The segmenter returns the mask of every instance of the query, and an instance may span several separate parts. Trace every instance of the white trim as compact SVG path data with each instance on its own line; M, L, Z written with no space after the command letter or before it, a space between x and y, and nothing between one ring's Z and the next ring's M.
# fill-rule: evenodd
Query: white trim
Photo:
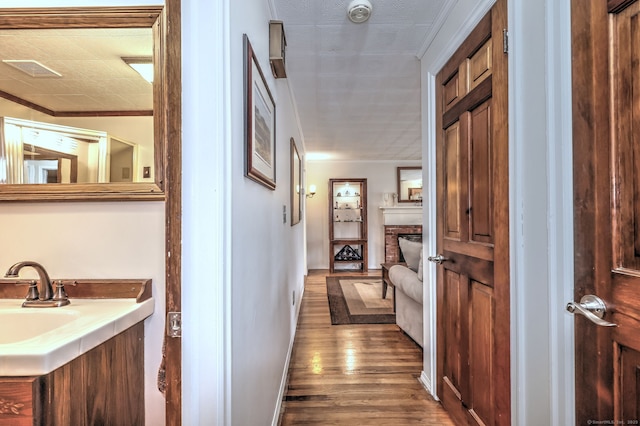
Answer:
M299 111L297 105L296 99L293 88L292 84L288 82L287 84L291 100L292 100L292 107L296 123L297 128L300 136L299 147L301 150L303 156L306 156L306 147L304 135L299 115ZM298 143L298 141L295 142Z
M436 233L437 225L436 156L436 118L435 114L436 108L436 75L429 73L423 76L422 86L424 91L423 108L424 126L425 132L422 138L426 138L427 144L423 143L423 158L428 160L423 166L423 187L426 192L426 206L423 202L423 223L428 225L423 228L424 254L436 253L437 247ZM429 355L425 354L423 373L430 379L428 390L438 400L435 384L437 380L437 268L435 264L429 262L429 266L424 268L425 278L424 283L426 290L424 294L423 306L427 307L424 313L424 323L429 325L425 330L424 342L429 344L425 347L429 350Z
M275 402L275 409L272 421L272 426L278 426L281 412L282 410L282 404L285 394L288 382L288 375L294 343L297 332L297 327L301 306L301 302L304 295L305 286L303 284L300 294L296 300L297 306L295 317L296 330L292 333L286 358L277 399ZM306 283L306 279L302 281Z
M224 285L223 290L223 311L218 317L224 323L220 326L224 337L218 343L224 346L224 360L222 365L224 381L221 387L225 393L222 399L224 412L218 415L219 425L232 424L231 376L232 366L232 285L232 273L231 269L232 261L232 241L231 237L232 221L232 203L233 161L232 150L225 141L232 141L232 123L231 80L232 72L231 49L230 6L231 0L222 0L224 7L223 30L223 80L221 84L223 91L223 111L218 113L222 115L221 125L224 129L220 132L223 137L219 142L228 149L225 150L223 159L219 160L223 168L222 179L220 183L224 189L220 191L223 195L219 200L219 209L224 211L222 224L217 225L219 230L221 226L224 231L225 238L221 247L222 276Z
M509 0L508 9L510 41L509 70L509 144L511 301L511 365L512 423L524 426L541 424L562 425L574 423L573 376L573 338L572 321L564 311L564 305L572 293L573 283L573 211L572 198L570 9L568 0L547 0L541 3Z
M293 86L287 78L287 85L291 100L292 108L293 110L297 128L300 136L300 141L296 140L296 143L301 150L303 154L306 153L306 149L304 135L299 115L299 111L294 93ZM279 18L277 11L277 8L275 4L275 0L267 0L270 13L270 15L274 20L278 20ZM287 66L285 61L285 73L289 75ZM286 33L286 27L285 29L285 35Z
M306 163L310 164L335 163L371 163L390 164L388 163L397 164L416 164L420 162L420 159L414 160L370 160L348 159L316 159L314 160L306 160Z
M436 57L429 65L428 71L436 75L440 69L444 66L454 53L480 21L488 12L496 1L497 0L480 0L476 6L470 11L464 22L454 36L450 38L447 46L439 51ZM426 51L419 56L419 59L423 59Z
M526 402L517 396L521 393L516 392L522 374L518 369L520 364L525 361L519 359L524 350L519 344L519 333L518 326L524 321L519 316L519 302L516 283L516 264L519 251L514 248L518 241L515 235L519 223L518 216L519 212L515 201L517 184L515 179L516 171L516 150L512 146L515 137L516 122L514 102L512 100L517 93L515 89L516 83L514 76L516 68L514 64L514 60L518 35L518 26L515 22L514 0L508 0L509 39L510 49L508 64L508 71L509 87L508 91L509 105L508 109L509 119L509 217L510 226L509 239L510 248L509 252L510 260L510 320L511 326L510 330L511 360L510 364L511 384L511 424L518 424L520 414L524 409Z
M272 16L272 19L278 19L277 16L278 16L277 11L277 9L274 0L267 0L268 6L270 12L270 16Z
M549 200L550 206L549 229L549 282L550 329L550 344L551 372L550 377L551 425L575 424L575 386L574 325L573 318L562 309L567 301L572 300L574 276L572 267L574 257L573 236L574 232L573 219L573 184L571 74L571 6L569 0L546 0L546 19L548 23L546 50L547 54L548 107L547 120L549 124L547 147L549 154Z
M425 372L423 371L419 377L419 381L425 389L433 395L433 391L432 382ZM439 399L434 396L434 400L438 401Z
M183 174L182 191L182 318L183 322L182 357L182 424L231 424L231 373L230 266L231 151L226 141L231 140L230 71L229 0L213 2L182 1L182 27L192 29L182 33L182 68L183 72L182 105L183 141L190 141L183 144L182 169L191 171ZM211 297L201 298L202 285L194 285L202 276L207 277L206 291ZM204 27L212 36L206 40L199 37ZM206 182L199 178L204 175L211 176ZM204 49L211 54L202 57Z
M416 56L418 59L422 58L431 45L436 36L441 29L444 24L449 16L450 12L458 1L459 0L445 0L444 4L438 15L436 17L433 25L430 32L428 33L419 50L416 54Z

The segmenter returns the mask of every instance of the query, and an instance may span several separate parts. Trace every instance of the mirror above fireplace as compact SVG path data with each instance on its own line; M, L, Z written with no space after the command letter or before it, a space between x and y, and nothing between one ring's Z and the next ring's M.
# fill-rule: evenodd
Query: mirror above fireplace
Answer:
M422 167L417 166L415 167L397 167L397 185L398 203L422 203Z

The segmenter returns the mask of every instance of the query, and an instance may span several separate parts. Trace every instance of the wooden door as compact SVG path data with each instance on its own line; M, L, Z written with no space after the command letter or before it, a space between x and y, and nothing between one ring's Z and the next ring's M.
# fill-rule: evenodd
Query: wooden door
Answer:
M638 424L640 417L640 107L640 1L572 0L572 69L574 156L575 282L574 295L576 302L589 293L603 298L608 310L604 318L618 327L600 327L580 315L575 318L576 406L576 423Z
M507 115L507 58L503 50L502 35L506 25L506 1L500 0L482 20L437 76L438 118L438 141L436 154L438 199L437 231L438 251L444 259L438 271L437 295L438 313L438 366L437 393L456 424L510 425L509 322L508 152Z

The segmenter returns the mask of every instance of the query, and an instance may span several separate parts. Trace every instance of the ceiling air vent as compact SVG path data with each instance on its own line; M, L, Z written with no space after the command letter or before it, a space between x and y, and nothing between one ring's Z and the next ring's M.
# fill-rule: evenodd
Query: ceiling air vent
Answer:
M60 77L63 75L49 68L34 60L3 60L2 62L15 68L35 78Z

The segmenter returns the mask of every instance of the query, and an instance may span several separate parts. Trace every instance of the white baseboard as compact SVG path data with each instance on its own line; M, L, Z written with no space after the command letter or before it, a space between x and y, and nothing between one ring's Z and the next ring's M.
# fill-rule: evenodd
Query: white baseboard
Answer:
M272 421L272 426L278 426L282 407L282 402L285 394L288 381L288 372L290 364L293 346L297 332L297 326L300 313L301 302L304 294L305 288L304 284L303 285L300 294L296 301L297 305L295 320L296 328L290 340L287 356L283 370L279 392L275 407L274 415ZM306 275L303 281L306 284Z
M439 399L435 393L430 379L426 374L425 371L422 371L420 376L419 377L419 381L422 385L436 401L439 401Z

